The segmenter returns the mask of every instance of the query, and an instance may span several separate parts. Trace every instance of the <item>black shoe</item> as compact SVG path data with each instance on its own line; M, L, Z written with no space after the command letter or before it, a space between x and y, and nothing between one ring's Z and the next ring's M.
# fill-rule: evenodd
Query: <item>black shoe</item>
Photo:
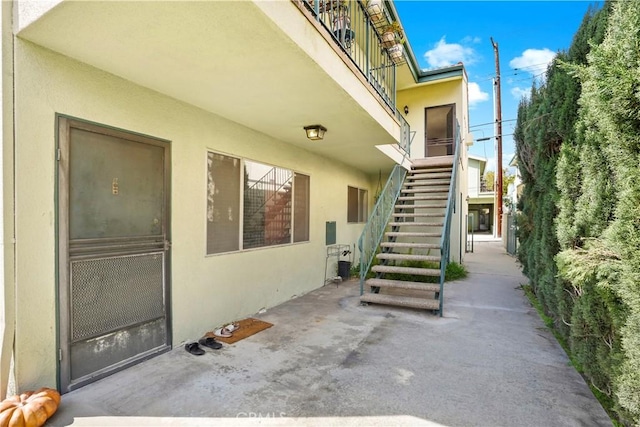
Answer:
M214 339L216 338L210 337L204 337L199 340L199 344L213 349L216 350L222 348L222 344L219 342Z
M185 350L190 353L197 356L205 354L205 351L199 347L198 343L192 342L194 343L189 343L185 345Z

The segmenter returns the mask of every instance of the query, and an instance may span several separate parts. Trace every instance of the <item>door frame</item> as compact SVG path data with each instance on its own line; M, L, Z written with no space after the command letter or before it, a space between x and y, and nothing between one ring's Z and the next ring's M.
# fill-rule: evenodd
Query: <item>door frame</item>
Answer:
M56 170L55 183L55 228L56 243L55 264L56 276L55 281L56 305L57 389L63 393L70 391L165 352L170 351L172 347L171 272L171 148L170 141L93 122L62 114L56 114L55 119L56 132L55 151ZM69 164L70 132L71 128L93 132L134 142L158 146L164 148L163 201L163 208L165 219L162 225L164 238L164 287L166 330L166 346L142 357L120 364L112 370L92 376L91 380L71 384L70 337L69 329L71 324L70 303L71 292L67 289L70 280L69 203Z
M427 128L428 124L428 110L431 109L446 107L451 107L453 115L452 126L452 131L451 154L445 154L448 155L452 155L454 151L456 140L456 131L457 133L456 124L457 117L456 112L456 103L451 103L447 104L437 105L425 107L424 112L424 158L429 157L428 134ZM445 148L448 153L449 149Z

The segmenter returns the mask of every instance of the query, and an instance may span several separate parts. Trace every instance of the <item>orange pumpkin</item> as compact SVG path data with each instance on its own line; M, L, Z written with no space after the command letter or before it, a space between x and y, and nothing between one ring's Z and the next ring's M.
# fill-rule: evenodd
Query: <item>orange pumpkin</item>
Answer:
M55 413L60 402L60 394L55 390L48 388L42 388L34 392L28 392L13 396L6 399L0 403L0 427L38 427L43 426L47 419Z

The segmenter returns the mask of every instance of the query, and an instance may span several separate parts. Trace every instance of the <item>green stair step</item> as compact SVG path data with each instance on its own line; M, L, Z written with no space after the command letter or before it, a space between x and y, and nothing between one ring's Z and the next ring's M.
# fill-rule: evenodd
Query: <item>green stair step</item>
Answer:
M438 212L436 213L394 213L392 216L396 218L407 218L428 217L432 218L435 217L444 217L446 213L442 212ZM411 208L410 206L404 205L405 209L407 207Z
M391 226L406 226L427 227L443 227L444 225L441 221L440 223L418 222L389 222L388 225Z
M373 278L368 280L364 283L368 286L383 288L403 289L410 290L425 291L436 292L440 292L440 285L433 283L424 283L420 282L404 281L384 279Z
M440 277L440 269L431 269L408 267L376 265L371 268L372 272L381 273L394 273L416 275L427 276Z
M397 209L406 208L417 208L421 209L436 208L446 208L446 203L435 203L437 204L432 204L406 205L399 204L395 205L396 210Z
M415 187L418 186L424 187L431 186L437 186L435 185L442 186L448 185L450 184L450 180L440 179L434 179L428 180L422 179L418 179L414 180L410 179L409 178L407 186L408 185Z
M434 173L432 174L418 174L408 175L407 178L410 181L434 181L439 180L446 181L450 181L452 174L448 173Z
M440 256L423 255L409 254L387 253L380 253L376 255L376 258L381 259L393 260L408 261L426 261L439 263L441 260Z
M412 201L431 200L447 200L448 198L448 194L446 195L433 195L429 194L429 195L407 196L401 196L397 199L403 201L405 201L414 200Z
M424 238L431 237L441 237L441 233L437 232L430 233L428 232L387 232L383 234L388 237L426 237Z
M361 302L389 305L415 308L429 310L439 310L439 301L434 299L427 299L411 297L378 294L372 293L366 293L360 297Z
M422 249L440 249L440 244L424 243L418 243L396 242L381 242L380 245L381 247L396 248Z
M444 193L448 194L449 187L436 187L426 186L428 187L412 188L404 188L401 190L401 194L413 194L434 193ZM409 187L410 185L406 186Z
M448 167L435 168L437 167L431 168L412 168L410 172L408 173L415 172L413 173L438 172L452 172L453 170L454 169L450 166L446 166Z

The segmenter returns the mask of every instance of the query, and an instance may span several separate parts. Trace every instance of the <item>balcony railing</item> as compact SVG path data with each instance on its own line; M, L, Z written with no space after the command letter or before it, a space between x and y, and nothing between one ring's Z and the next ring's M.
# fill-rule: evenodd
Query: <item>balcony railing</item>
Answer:
M480 192L492 192L493 190L493 185L489 185L484 177L480 178Z
M401 43L392 40L383 41L384 27L389 23L383 11L374 15L369 12L360 0L301 0L333 38L337 44L349 57L362 74L390 108L395 112L396 76L396 65L404 60Z

